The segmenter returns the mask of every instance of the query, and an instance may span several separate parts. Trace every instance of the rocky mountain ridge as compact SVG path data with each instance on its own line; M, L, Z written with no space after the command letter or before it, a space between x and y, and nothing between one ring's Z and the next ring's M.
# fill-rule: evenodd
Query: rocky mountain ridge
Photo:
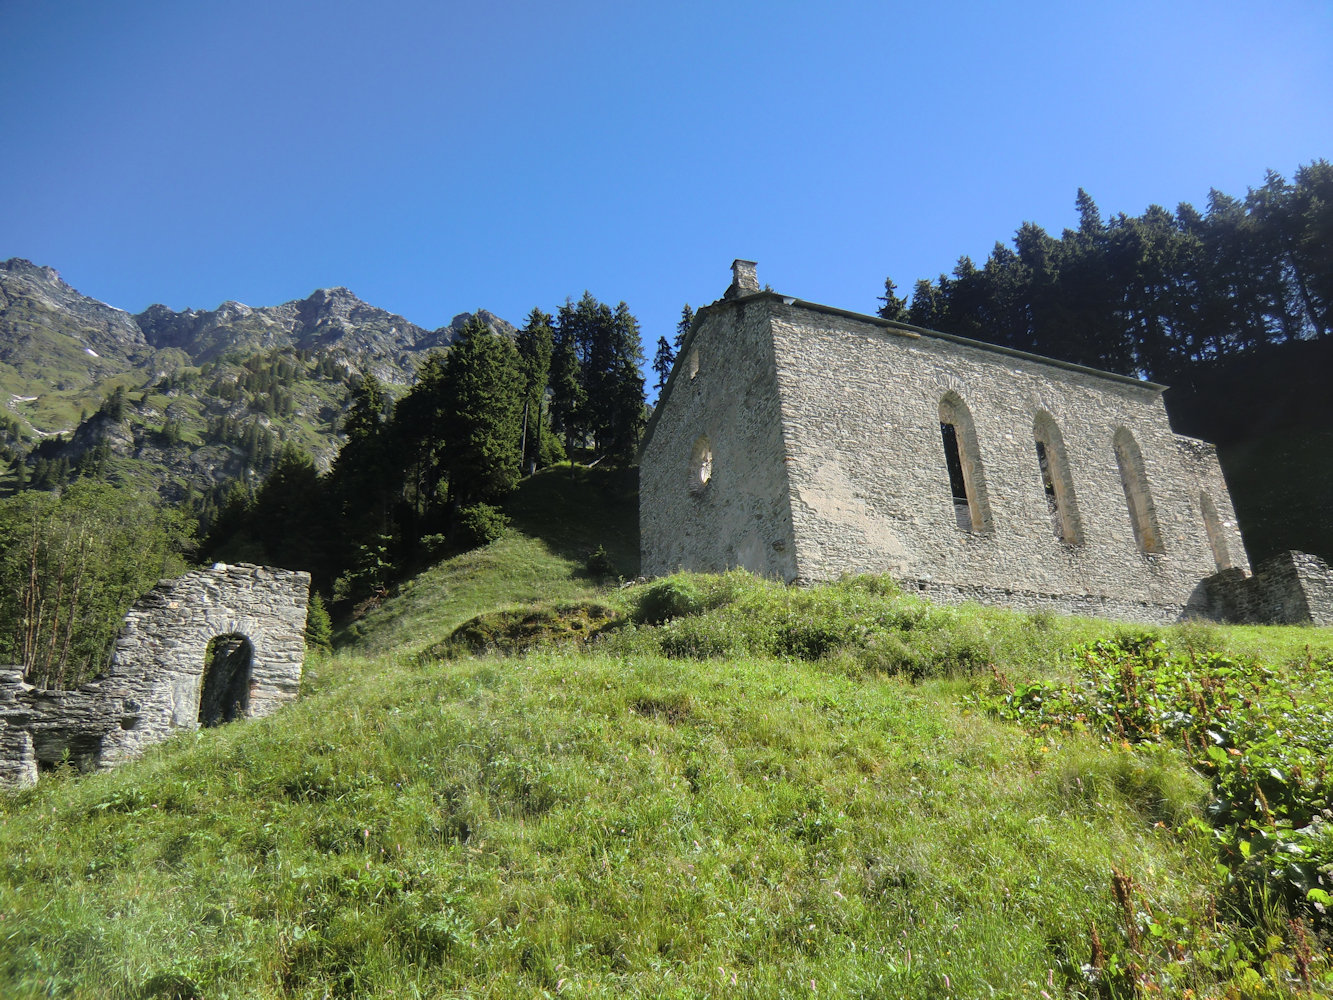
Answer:
M7 401L38 437L70 429L67 423L43 419L44 406L23 407L52 392L74 394L80 409L87 409L91 396L99 396L103 384L120 376L160 377L187 365L200 366L225 358L236 362L249 355L285 348L329 356L351 373L371 372L390 385L409 385L421 354L453 344L467 319L475 314L497 334L514 336L514 326L486 310L456 315L449 325L429 330L391 312L365 302L344 286L318 289L305 298L260 308L229 300L210 310L175 310L158 303L135 315L85 296L64 281L57 270L14 257L0 263L0 388L9 390ZM53 369L64 369L53 379Z
M295 444L327 468L341 443L341 423L353 388L366 373L391 386L407 387L426 352L449 348L474 314L497 334L514 337L516 328L488 311L458 314L449 325L430 330L367 303L344 287L320 288L305 298L259 308L229 300L210 310L174 310L158 303L134 315L78 293L54 269L16 258L0 262L0 492L25 480L50 487L78 473L150 482L168 499L215 494L233 480L262 476L285 444Z

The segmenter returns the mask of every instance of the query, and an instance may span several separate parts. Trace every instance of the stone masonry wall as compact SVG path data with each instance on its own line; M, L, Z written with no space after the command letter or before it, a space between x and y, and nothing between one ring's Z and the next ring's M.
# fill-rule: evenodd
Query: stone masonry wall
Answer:
M68 757L87 768L107 768L138 756L144 748L179 731L197 729L210 641L220 636L243 635L252 648L245 716L263 716L297 696L305 652L304 634L309 596L309 574L259 566L219 564L162 582L132 607L118 639L107 674L73 691L45 691L27 686L16 668L0 669L0 783L23 784L35 780L38 765Z
M1155 623L1196 616L1232 621L1333 623L1333 570L1315 556L1291 552L1250 569L1215 447L1171 431L1159 386L760 291L752 262L738 260L725 298L700 311L649 426L641 456L640 523L644 574L741 567L799 584L861 572L891 575L908 588L943 602L965 601Z
M796 574L780 412L766 310L743 302L702 309L681 349L680 357L649 431L651 446L643 451L640 467L641 572L655 576L679 570L718 571L737 566L790 581ZM698 446L706 440L711 464L707 483L700 482Z
M1117 615L1153 621L1175 618L1200 601L1198 583L1217 571L1199 503L1206 490L1221 514L1226 545L1243 567L1244 551L1213 450L1183 446L1168 424L1160 388L1003 352L941 336L921 335L816 307L769 299L788 454L799 579L829 579L847 572L884 572L938 594L951 590L966 598L1007 593L1004 603L1045 606L1067 598L1070 610L1118 609ZM989 533L961 529L955 516L940 428L940 401L953 392L971 412L991 512ZM1039 414L1049 414L1062 438L1083 537L1080 545L1056 538L1036 451L1034 424ZM1136 540L1113 440L1119 427L1130 430L1140 452L1164 551L1145 554Z
M1277 554L1256 565L1253 575L1248 577L1236 569L1224 570L1204 582L1211 601L1210 616L1222 621L1247 622L1263 624L1313 624L1319 626L1333 626L1333 569L1316 555L1288 550Z

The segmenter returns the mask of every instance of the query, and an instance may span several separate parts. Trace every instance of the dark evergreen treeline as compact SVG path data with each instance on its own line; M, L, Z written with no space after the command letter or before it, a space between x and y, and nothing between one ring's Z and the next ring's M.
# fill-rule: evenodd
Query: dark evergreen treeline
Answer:
M105 434L71 461L62 440L49 439L25 456L17 422L0 414L0 457L14 464L14 494L0 500L0 662L22 662L30 682L57 687L77 685L102 668L129 605L160 577L182 571L188 558L258 561L312 571L317 588L348 605L379 594L399 574L448 550L467 548L495 538L507 521L494 504L517 485L521 475L573 456L585 461L629 465L634 459L645 420L639 325L624 303L612 308L587 294L550 315L535 308L514 340L494 334L475 317L449 350L428 355L411 390L395 403L372 373L358 378L344 426L345 443L331 469L321 476L311 458L249 413L224 412L211 418L206 434L245 457L244 473L219 499L190 490L171 508L144 485L107 483L115 455ZM314 366L321 376L342 377L329 361L283 352L244 360L239 373L203 369L190 380L207 395L235 402L270 401L259 413L280 412L291 407L290 380ZM119 385L80 427L121 425L134 402ZM156 436L162 443L178 443L185 428L168 416ZM195 525L207 528L207 538L195 552ZM321 603L312 614L313 628L325 621Z
M451 349L427 356L410 391L395 403L372 373L358 382L343 429L346 440L329 473L320 476L310 458L292 446L282 447L272 472L257 493L237 483L214 523L203 547L216 558L257 560L311 571L319 588L348 603L378 595L403 570L447 550L466 548L495 538L506 522L494 504L515 488L521 475L574 456L588 461L628 464L634 460L645 420L639 325L624 303L612 308L586 293L578 302L567 301L554 316L535 308L513 341L493 333L478 319L469 320Z
M132 602L161 578L182 573L193 550L193 523L187 512L162 505L153 493L128 485L116 486L84 477L56 492L30 488L0 500L0 663L23 664L28 682L45 687L73 687L105 668L114 639Z
M1155 204L1135 218L1121 214L1104 221L1091 196L1078 192L1079 226L1054 238L1034 223L1023 223L1009 247L998 242L982 267L961 256L951 275L916 281L909 304L888 278L879 314L886 318L1103 369L1170 382L1197 363L1276 343L1325 337L1333 330L1333 165L1322 159L1297 170L1293 183L1270 171L1263 185L1238 199L1213 189L1205 213L1184 202L1173 213Z

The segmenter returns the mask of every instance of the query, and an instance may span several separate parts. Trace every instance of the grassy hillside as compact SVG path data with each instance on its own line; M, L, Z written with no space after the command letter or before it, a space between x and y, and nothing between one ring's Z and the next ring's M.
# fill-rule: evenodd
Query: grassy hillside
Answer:
M637 470L600 470L558 466L525 479L504 507L514 529L497 542L429 567L340 635L342 643L354 642L363 653L412 652L444 639L460 624L481 610L507 605L586 598L598 594L607 582L591 577L587 571L588 556L600 546L605 547L620 578L633 579L638 571Z
M601 588L583 572L588 551L603 543L631 576L635 546L615 475L557 470L532 479L511 505L516 531L488 548L432 567L357 625L359 634L343 653L309 662L303 698L277 715L176 739L110 775L57 774L0 805L0 995L98 997L837 997L1291 996L1328 989L1328 955L1316 921L1290 925L1276 896L1223 865L1208 803L1210 782L1159 724L1173 718L1120 663L1109 698L1069 647L1102 637L1127 650L1164 649L1141 630L1086 620L931 606L873 578L799 592L737 574ZM1225 648L1232 664L1259 653L1274 671L1240 670L1251 707L1271 680L1294 707L1333 667L1330 630L1183 628L1159 631L1188 673L1221 676L1208 651ZM522 634L537 647L521 656L440 657L457 625L479 615L472 632ZM600 637L572 644L556 625L575 616L532 597L602 606ZM1120 714L1121 730L1106 729L1107 705ZM1137 714L1111 696L1130 690Z

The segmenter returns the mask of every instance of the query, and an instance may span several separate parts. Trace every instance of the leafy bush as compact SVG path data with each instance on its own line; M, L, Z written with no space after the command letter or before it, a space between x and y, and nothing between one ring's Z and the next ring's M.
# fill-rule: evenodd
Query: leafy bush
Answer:
M634 620L649 625L660 625L672 619L696 614L703 610L703 600L697 586L690 577L673 577L651 585L639 595Z
M510 519L495 506L484 503L477 503L462 509L459 514L456 529L458 538L461 544L468 548L478 547L489 544L501 538L510 525Z
M182 513L162 506L154 495L129 487L80 480L59 494L28 490L0 502L0 662L22 663L30 683L44 687L75 687L103 668L128 608L161 578L177 575L187 567L182 555L192 547L191 529Z
M567 455L563 444L555 433L545 433L542 438L538 462L539 467L547 468L567 460Z
M1333 900L1333 781L1328 768L1333 755L1333 727L1329 723L1329 706L1333 701L1333 661L1316 662L1312 657L1287 669L1203 649L1198 640L1179 650L1147 633L1083 645L1073 652L1081 673L1071 684L1036 683L1010 686L1001 679L992 706L1001 717L1018 721L1033 731L1090 731L1113 745L1179 748L1191 764L1213 782L1207 815L1215 830L1220 859L1228 871L1236 906L1249 907L1256 899L1276 899L1305 916L1318 929L1328 929Z

